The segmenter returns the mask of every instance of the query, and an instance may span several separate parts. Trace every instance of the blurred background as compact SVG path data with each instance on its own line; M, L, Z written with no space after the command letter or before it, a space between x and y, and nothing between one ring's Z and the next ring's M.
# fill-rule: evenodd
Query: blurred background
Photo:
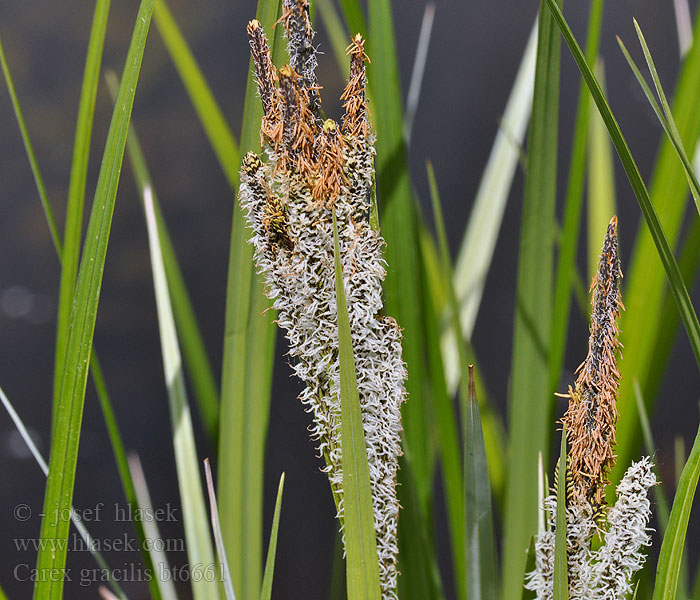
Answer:
M507 3L437 0L426 70L409 151L413 182L425 216L430 214L424 161L432 159L442 196L452 250L456 253L539 3L534 0L511 0ZM220 370L227 261L233 198L156 29L152 24L131 123L138 131L214 367ZM179 503L145 227L130 168L125 163L118 193L95 338L127 449L140 455L155 506L178 509ZM59 267L3 80L0 95L0 383L30 429L41 451L48 454L54 341ZM0 0L0 33L51 201L62 231L79 94L93 5L79 0L15 2ZM265 498L265 532L269 531L278 477L287 472L273 595L279 598L326 598L336 526L330 490L307 432L310 419L295 398L301 389L286 363L284 339L279 338L269 430ZM662 131L614 40L618 34L639 59L632 18L639 20L667 91L672 89L680 62L673 0L610 0L606 4L601 51L605 64L609 99L644 177L648 177ZM193 2L170 0L170 6L234 131L239 134L249 57L245 25L256 13L254 0ZM45 479L4 411L0 411L0 583L12 598L30 597L29 569L35 566L35 552L18 550L13 539L38 537ZM521 169L515 179L473 337L489 396L500 411L505 411L510 365L522 184ZM74 505L88 510L104 502L102 518L89 527L96 538L111 539L134 534L129 523L116 521L115 504L123 509L124 502L100 410L90 383L84 416ZM699 375L684 333L680 331L652 421L659 449L656 459L665 477L672 478L674 434L683 434L688 449L696 428ZM112 0L103 66L121 71L138 4L137 0ZM394 2L402 86L407 91L425 3ZM579 77L566 47L562 52L560 202L562 198ZM318 17L319 75L326 113L339 118L339 96L344 85ZM640 220L638 205L616 161L618 202L623 270ZM91 201L111 111L106 84L98 92L87 201ZM587 323L574 304L562 392L587 350ZM74 578L66 587L66 598L97 598L96 585L81 585L80 571L96 567L88 551L68 555ZM586 1L565 3L565 13L579 39L583 39L589 6ZM114 569L127 569L140 562L137 553L105 553ZM161 523L163 538L182 539L181 512L173 521ZM124 585L131 600L148 597L145 583ZM171 562L185 564L185 552L172 552ZM697 516L693 517L689 538L700 533ZM201 458L213 453L200 435ZM440 540L444 515L436 513L437 536ZM697 284L691 297L700 298Z

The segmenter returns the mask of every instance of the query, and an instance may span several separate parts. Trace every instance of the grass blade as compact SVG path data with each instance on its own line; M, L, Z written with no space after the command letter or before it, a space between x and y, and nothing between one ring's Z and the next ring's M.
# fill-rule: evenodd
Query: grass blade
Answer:
M177 328L188 373L190 377L194 394L203 424L213 448L215 448L218 436L218 391L211 364L207 355L203 339L168 230L155 192L152 192L154 208L165 269ZM131 126L127 138L127 153L138 189L148 187L153 191L153 186L146 162L135 128ZM111 93L114 99L118 88L118 79L115 73L108 71L105 76Z
M156 544L151 544L150 549L151 562L154 568L151 572L155 581L159 595L164 600L178 600L177 594L172 577L163 575L170 573L170 567L166 553ZM153 509L150 495L140 459L135 453L129 456L129 467L138 500L138 505L146 511L152 511ZM149 540L163 540L158 525L158 521L154 519L144 519L143 525ZM149 514L148 512L142 514Z
M8 91L26 152L28 157L35 182L49 227L52 240L59 256L63 253L59 234L47 195L45 185L39 169L33 147L31 143L21 107L15 90L14 85L1 41L0 42L0 63L7 85Z
M33 441L26 427L1 387L0 388L0 400L8 413L16 428L37 463L45 476L48 476L48 465ZM114 580L111 575L111 570L101 554L96 548L95 541L79 517L73 514L74 510L71 505L71 520L75 526L85 544L85 547L88 548L99 566L107 575L114 590L122 600L126 600L126 597L117 580Z
M348 312L345 295L335 214L333 218L334 233L335 279L338 325L340 377L341 419L341 443L343 462L344 521L346 549L347 589L349 600L380 598L379 571L369 474L364 431L355 371L355 366Z
M154 13L154 21L180 77L219 162L233 190L238 186L238 171L240 160L239 148L234 136L197 63L165 0L155 0Z
M618 37L618 43L625 57L663 128L667 136L683 165L690 189L696 204L698 211L700 211L700 188L691 163L685 150L673 117L652 58L640 28L635 19L634 24L651 74L661 101L662 109L657 103L651 91L638 68L620 39Z
M460 390L462 413L464 448L462 459L463 474L461 478L460 501L454 506L448 505L451 524L453 560L458 598L480 598L481 574L479 550L480 535L473 539L473 527L478 523L468 518L474 516L473 511L476 507L466 500L474 500L475 497L468 498L469 494L474 494L478 491L469 487L476 482L468 479L470 465L468 462L470 445L473 441L473 437L467 435L470 422L470 399L469 392L471 388L466 369L468 362L464 342L461 336L457 339L458 363L461 367L460 372ZM427 162L427 171L434 219L436 228L442 275L441 279L447 283L446 292L453 331L462 331L458 300L452 283L453 276L447 239L438 188L432 164ZM446 487L451 488L455 487L455 482L446 483Z
M276 328L273 324L274 314L263 292L263 286L254 268L252 247L247 243L249 235L239 203L234 201L227 281L225 327L223 346L218 467L218 495L221 505L227 507L221 516L221 526L235 590L242 599L255 598L259 595L262 578L263 537L263 483L265 451ZM242 155L249 151L261 151L259 134L262 111L251 58L245 99L240 149ZM277 63L284 50L281 38L283 27L273 28L281 13L281 0L267 1L259 0L256 17L270 36L268 41L273 58Z
M530 536L536 531L537 513L537 463L540 450L546 463L549 446L553 397L549 381L548 351L551 321L554 212L555 206L557 151L557 130L560 41L550 13L542 7L540 13L537 59L532 114L528 146L528 161L521 233L509 409L510 434L507 485L505 502L503 550L503 598L513 598L520 595L526 551Z
M588 197L587 201L588 211L588 257L586 274L590 279L594 275L600 255L600 240L604 235L611 217L616 213L614 170L612 150L606 128L596 108L591 105L590 110L590 134L588 148ZM598 62L598 74L602 81L603 71L602 62Z
M425 286L424 297L426 312L428 363L431 389L433 418L439 459L441 464L441 480L445 496L445 505L450 536L452 564L459 598L465 598L465 575L464 522L462 449L459 436L459 423L453 402L453 397L447 391L439 334L440 330L439 317L444 311L440 299L447 297L447 292L438 258L434 256L435 252L435 245L424 226L421 230L421 246L424 272L429 283Z
M403 129L403 110L391 4L391 0L370 0L368 4L370 19L369 44L368 54L372 62L368 72L370 89L383 91L374 97L373 125L377 133L376 150L377 193L380 201L381 226L386 245L387 274L384 285L386 312L394 316L403 330L403 357L410 375L405 384L410 401L402 406L402 417L404 429L403 442L406 458L412 465L422 510L425 516L430 499L434 450L428 431L427 400L423 383L427 380L425 361L424 308L421 301L423 284L420 265L418 229L418 212L411 188ZM405 565L399 569L406 572L412 567Z
M633 259L627 271L624 297L626 309L620 320L621 340L626 350L619 364L620 372L625 374L621 382L618 409L621 416L617 426L618 462L610 477L613 482L619 481L632 460L638 453L639 427L632 382L637 378L647 402L653 403L656 397L648 383L654 384L655 374L663 369L663 364L657 362L656 341L668 325L661 319L666 288L664 264L659 260L655 242L644 222L640 224L632 255ZM687 201L687 181L672 144L664 138L661 145L651 181L649 191L670 246L677 247ZM681 67L677 84L672 95L674 99L673 110L680 135L686 147L692 147L700 136L700 111L696 110L700 102L700 44L694 44ZM700 37L700 19L696 19L695 38Z
M188 560L190 568L194 600L219 600L219 591L217 579L201 575L216 567L198 466L198 460L191 418L189 410L176 331L163 263L151 191L148 186L141 190L145 208L156 301L165 379L168 392L174 450L184 523ZM198 577L197 568L202 570Z
M470 365L467 400L464 429L465 449L465 471L466 547L468 598L476 600L495 599L497 578L495 554L495 538L493 530L490 489L481 421L474 383L473 366Z
M700 473L700 429L699 429L688 459L682 472L676 491L668 525L663 540L659 556L653 600L672 600L676 598L677 589L690 513Z
M57 234L55 248L62 267L56 342L56 355L54 377L54 408L57 404L62 375L67 339L67 330L73 299L79 256L87 162L94 107L95 83L94 90L92 79L99 70L99 57L102 47L108 9L104 2L98 2L92 28L75 137L74 157L69 190L69 199L66 218L65 241ZM133 483L128 469L126 456L109 395L96 351L93 350L90 362L90 369L117 466L120 478L127 503L138 506ZM153 570L150 558L143 545L145 538L143 522L133 521L146 569ZM33 166L35 180L40 197L46 200L42 175L31 151L28 156ZM50 231L54 221L51 205L45 200L44 209ZM31 150L32 145L26 129L20 120L20 128L26 147ZM150 580L149 587L154 600L160 598L155 582ZM9 86L12 82L6 62L4 66ZM15 108L18 119L22 116L18 103ZM54 409L52 416L54 423L59 410ZM68 291L70 298L60 297Z
M698 364L700 364L700 326L693 306L691 302L678 265L670 248L663 229L637 167L632 157L619 127L604 97L601 89L579 48L559 8L554 0L545 0L552 13L559 28L589 88L614 144L639 204L665 270L667 278Z
M549 374L552 389L556 389L559 385L564 364L566 343L569 327L572 291L577 281L576 260L581 226L583 194L585 184L587 135L589 127L590 111L590 95L585 85L581 81L579 91L564 207L564 212L556 273L550 343ZM586 56L590 62L594 62L599 50L603 13L603 0L593 0L590 7L586 46ZM588 297L584 291L582 305L588 308Z
M235 600L235 595L233 587L220 525L219 518L219 512L217 504L216 495L210 464L208 459L204 459L204 464L206 481L210 506L211 523L217 550L218 565L222 569L221 574L223 578L223 584L226 600Z
M329 38L333 54L343 78L347 79L349 72L349 64L346 56L345 51L349 37L342 23L335 6L332 0L317 0L315 3L318 8L324 27Z
M340 5L344 15L348 29L353 36L356 33L361 33L363 38L367 39L367 27L361 3L357 0L339 0Z
M682 60L685 57L693 44L692 22L690 14L690 10L688 0L674 0L674 12L676 19L679 47L679 53Z
M404 135L407 145L410 143L412 129L418 105L423 79L433 24L435 11L435 5L432 3L428 3L425 8L418 39L413 67L406 102L406 111L404 119Z
M151 0L143 0L140 6L122 79L122 84L110 127L101 168L75 292L75 303L70 322L63 381L52 442L44 512L48 516L42 519L41 539L65 540L68 536L69 520L62 518L54 520L50 516L56 508L60 516L69 509L72 501L79 437L87 378L86 366L89 362L108 240L127 132L153 5ZM37 568L42 572L63 568L66 560L65 548L61 550L47 546L39 550ZM63 580L57 581L37 581L33 597L43 600L57 600L62 596Z
M282 472L279 483L270 537L262 587L260 596L261 600L269 600L271 599L278 535L284 485L285 478L285 474Z
M430 524L426 519L420 504L415 477L410 462L400 456L399 460L398 485L400 490L401 514L398 540L399 546L399 559L401 565L410 565L410 570L402 570L398 582L398 596L406 600L445 600L435 553L434 542L431 536Z
M534 534L531 538L527 553L525 573L532 572L536 567L536 559L535 538ZM530 600L531 596L530 592L524 587L525 583L525 580L523 580L521 600Z
M656 452L656 447L653 438L646 408L639 383L636 380L634 386L636 394L637 407L639 412L641 427L647 454L651 457L655 456ZM670 511L667 498L662 485L658 485L653 488L656 504L656 510L660 532L663 537L669 521Z
M660 316L660 320L665 326L657 330L652 365L663 365L667 364L677 338L678 328L680 322L679 315L675 302L671 293L667 290L664 295ZM680 270L687 287L691 290L697 281L698 273L697 265L700 264L700 220L695 219L686 235L681 248L678 261ZM662 368L657 368L648 376L644 393L656 397L665 372Z
M537 22L533 27L497 134L479 186L465 234L456 260L454 285L461 305L461 318L464 338L470 340L483 293L485 280L493 255L507 200L520 155L520 149L530 116L533 92L537 41ZM459 365L455 362L456 352L454 333L449 329L443 333L442 344L449 390L452 394L456 391L459 378Z
M566 520L566 432L564 428L562 435L559 460L557 465L558 473L556 522L554 560L553 587L553 600L568 600L568 563L567 559Z
M59 294L56 334L56 345L54 362L53 413L53 420L55 424L64 366L69 324L79 264L87 172L98 82L110 5L110 0L97 0L95 7L82 84L73 151L63 242L63 251L58 253L62 264Z

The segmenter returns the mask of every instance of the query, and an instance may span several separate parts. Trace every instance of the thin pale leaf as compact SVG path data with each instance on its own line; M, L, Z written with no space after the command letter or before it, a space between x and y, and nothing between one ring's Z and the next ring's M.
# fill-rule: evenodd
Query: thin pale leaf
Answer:
M168 230L156 194L152 192L154 208L163 258L170 294L173 299L172 306L184 357L199 411L210 441L215 449L218 435L218 391L211 364L207 355L203 339ZM142 149L134 125L129 130L127 141L127 153L138 188L142 189L147 186L153 190L151 179ZM118 79L112 71L108 71L106 75L108 86L114 99L118 86Z
M211 523L217 551L218 565L221 569L221 573L223 577L223 586L226 600L235 600L236 596L233 587L220 525L219 518L219 511L217 503L214 483L209 460L205 458L204 462L206 482L209 500Z
M537 38L537 21L533 26L485 169L481 179L465 234L463 238L456 262L454 283L461 305L461 319L464 337L470 341L481 300L487 273L491 263L512 182L517 168L522 143L530 116L533 95ZM456 391L459 378L454 332L449 328L443 332L442 344L449 390L452 395Z
M493 530L490 489L481 421L474 383L473 366L469 366L468 396L465 417L464 433L465 445L465 473L464 477L465 487L467 583L468 589L467 598L475 600L496 599L496 584L497 578L495 552L495 538Z
M170 565L166 554L157 543L149 544L149 551L153 568L152 575L162 600L178 600L178 596L171 576ZM130 454L128 462L130 471L138 500L139 506L145 512L141 514L152 514L153 508L147 483L140 459L137 454ZM143 525L149 540L163 540L157 519L143 519Z
M80 518L75 512L71 505L71 520L85 544L85 547L88 548L99 566L110 579L110 584L121 599L126 600L126 596L119 584L118 581L112 578L111 571L105 560L101 554L97 549L98 546ZM48 465L33 441L26 427L1 387L0 388L0 400L8 413L14 425L24 442L45 476L48 476ZM4 596L0 592L0 599Z
M208 569L216 571L216 566L198 465L198 458L182 369L182 364L162 256L151 191L148 186L141 190L145 209L157 310L165 381L168 392L173 441L177 474L181 500L188 560L190 567L193 593L195 600L219 600L219 590L217 578L198 576L195 569L201 569L204 573Z
M404 118L404 135L407 145L410 144L411 134L420 96L427 59L428 51L433 24L435 11L435 3L426 4L419 34L411 77L409 85L406 103L406 110Z

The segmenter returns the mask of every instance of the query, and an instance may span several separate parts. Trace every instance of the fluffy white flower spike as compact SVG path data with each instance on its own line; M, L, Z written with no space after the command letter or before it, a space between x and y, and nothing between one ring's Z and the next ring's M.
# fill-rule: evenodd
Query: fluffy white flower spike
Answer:
M292 369L307 385L299 398L315 419L310 432L325 460L342 528L343 516L343 462L340 439L338 332L334 271L333 214L337 219L340 251L368 458L382 591L385 599L396 598L398 504L395 491L401 431L400 406L405 398L405 367L401 357L401 334L395 320L382 314L382 283L385 276L382 237L369 225L374 147L367 120L364 41L358 34L347 49L351 59L351 74L343 96L345 111L342 127L331 120L320 121L320 99L314 71L316 62L306 0L285 0L283 18L289 40L290 64L277 71L272 63L264 34L257 20L247 26L264 112L260 134L270 160L265 162L251 152L243 160L239 199L253 233L254 259L266 282L266 291L278 313L277 323L285 330L291 356L296 357Z
M607 528L603 532L603 545L596 551L590 551L591 541L598 528L591 504L576 503L566 508L569 599L608 600L625 600L633 590L632 577L645 563L643 548L650 545L649 522L651 516L650 503L647 496L650 487L657 483L652 463L648 457L643 457L640 461L632 464L617 488L617 502L607 513ZM543 509L547 514L549 529L539 534L536 540L536 569L527 575L526 589L535 591L537 600L551 600L553 596L553 577L556 501L556 495L551 495L544 499Z

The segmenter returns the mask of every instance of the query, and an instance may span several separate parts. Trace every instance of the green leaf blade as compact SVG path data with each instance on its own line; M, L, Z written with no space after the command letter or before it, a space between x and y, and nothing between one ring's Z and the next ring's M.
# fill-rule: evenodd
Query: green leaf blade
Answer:
M282 502L282 497L284 486L285 476L282 472L278 486L277 496L275 506L265 568L262 587L260 597L261 600L271 600L276 554L278 536Z
M520 245L509 416L511 425L504 523L503 554L503 599L520 596L527 548L531 536L536 530L537 508L537 464L539 451L546 459L551 433L551 416L553 408L553 391L550 387L548 356L551 326L552 280L554 243L553 239L557 156L557 129L559 74L559 38L552 18L543 6L540 16L534 95L528 149L528 169L526 179Z
M223 350L219 433L218 492L220 504L228 508L221 513L221 526L234 586L240 598L254 598L259 595L262 578L263 536L263 483L265 452L276 332L274 312L265 296L262 283L254 268L252 247L247 243L249 235L243 213L238 202L234 199L227 279L226 308ZM245 98L240 148L242 157L249 151L260 152L260 126L262 111L251 58ZM281 27L273 27L281 14L281 0L259 0L256 17L270 37L268 41L273 59L278 65L284 52Z
M553 600L568 600L568 568L566 531L567 527L566 518L566 465L567 461L566 442L566 429L563 429L562 434L558 467L557 503L555 539L553 585Z
M42 539L62 540L68 537L69 523L67 518L53 519L54 515L67 515L72 501L79 437L87 378L87 367L89 363L102 278L112 217L130 117L153 7L153 0L142 0L127 57L123 77L106 144L75 293L75 304L71 318L62 386L51 449L48 477L41 530ZM50 544L40 550L37 561L38 572L48 572L52 569L63 569L66 559L66 550L52 548ZM38 600L58 600L62 595L63 579L59 581L37 581L33 597Z
M700 429L699 429L688 459L681 474L671 512L667 529L662 542L657 569L657 575L654 588L653 600L675 600L682 563L683 553L692 504L700 475Z
M333 220L334 231L335 281L338 322L341 413L341 443L343 462L344 523L346 547L348 600L380 599L379 570L369 470L358 388L357 384L350 326L344 288L336 219L334 213Z
M155 0L154 20L174 64L219 162L232 189L238 186L238 171L240 160L238 144L219 106L165 0Z

